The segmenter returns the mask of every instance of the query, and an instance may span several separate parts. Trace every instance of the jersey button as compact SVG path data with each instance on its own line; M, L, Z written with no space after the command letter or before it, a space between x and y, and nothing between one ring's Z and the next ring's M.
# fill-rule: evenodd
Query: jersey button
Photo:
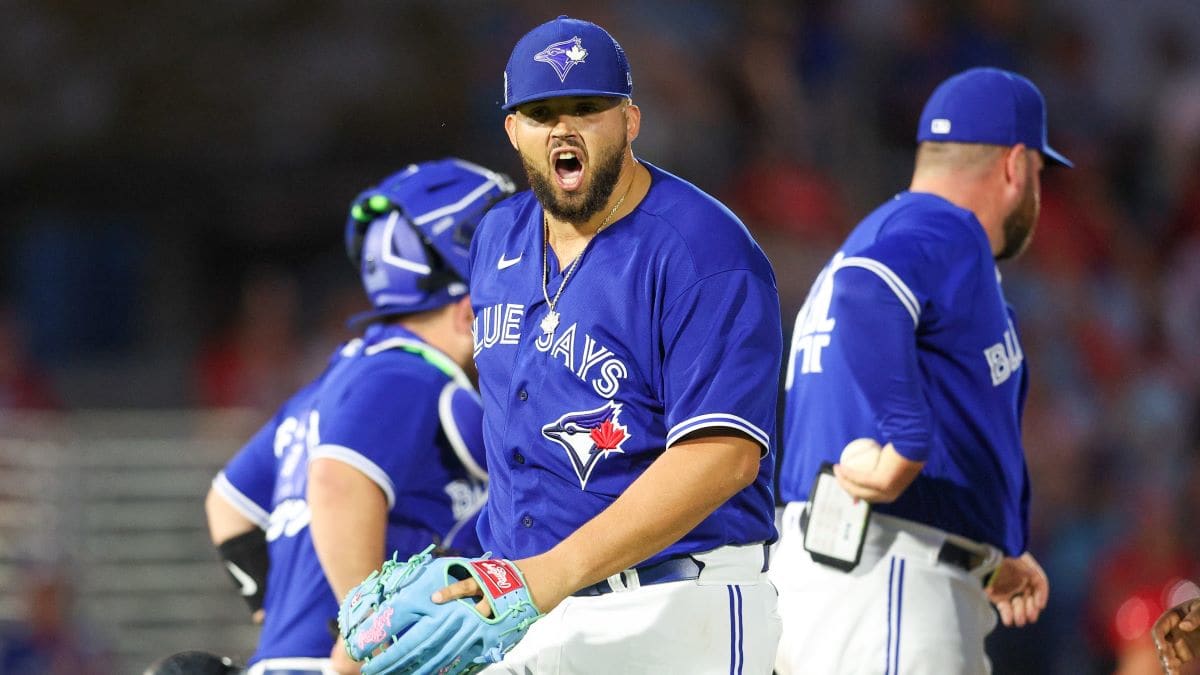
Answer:
M514 451L513 456L514 461L518 464L525 464L525 458L522 453L520 453L518 449L517 451Z
M531 528L534 522L532 516L527 515L522 518L522 525L527 528Z
M526 390L523 389L518 392L518 396L519 400L524 401L528 400L528 394Z

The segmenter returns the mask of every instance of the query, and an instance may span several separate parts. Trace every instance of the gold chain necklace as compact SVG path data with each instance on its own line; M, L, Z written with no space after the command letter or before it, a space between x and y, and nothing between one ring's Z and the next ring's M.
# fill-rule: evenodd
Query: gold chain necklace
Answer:
M568 281L597 235L608 225L611 218L621 206L631 190L634 179L631 178L629 186L595 231L592 238L585 245L583 249L575 258L568 267L563 279L552 300L549 296L548 290L549 274L548 264L549 230L547 215L543 212L544 237L543 242L543 263L542 286L543 294L549 309L548 314L539 322L545 337L549 337L553 335L560 320L560 314L554 310Z

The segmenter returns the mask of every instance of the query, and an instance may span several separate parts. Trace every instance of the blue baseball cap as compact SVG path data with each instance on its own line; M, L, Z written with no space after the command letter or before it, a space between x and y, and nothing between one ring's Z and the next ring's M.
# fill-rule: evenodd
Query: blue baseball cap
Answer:
M979 143L1006 146L1012 146L1021 143L1042 153L1047 162L1072 167L1073 163L1047 143L1045 100L1037 87L1027 78L1012 72L994 68L973 68L952 76L937 87L927 102L921 115L916 141Z
M511 111L523 103L563 96L601 96L629 98L632 92L632 78L625 52L612 36L600 26L587 21L570 18L564 15L535 28L520 39L512 51L504 73L504 109Z

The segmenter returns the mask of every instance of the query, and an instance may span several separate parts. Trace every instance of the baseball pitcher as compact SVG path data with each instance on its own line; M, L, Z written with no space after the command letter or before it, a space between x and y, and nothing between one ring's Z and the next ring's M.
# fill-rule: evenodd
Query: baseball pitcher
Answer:
M343 633L369 661L364 673L465 673L486 665L490 673L769 673L779 629L775 589L766 581L766 544L774 539L772 477L777 374L783 346L773 269L740 221L723 205L693 185L634 156L631 147L641 128L641 110L631 101L632 76L623 50L602 27L560 16L520 38L505 69L505 129L533 188L499 204L482 221L470 255L475 351L484 410L484 435L490 477L489 502L478 523L481 542L499 559L434 565L419 558L384 571L343 603ZM361 608L379 602L380 612Z

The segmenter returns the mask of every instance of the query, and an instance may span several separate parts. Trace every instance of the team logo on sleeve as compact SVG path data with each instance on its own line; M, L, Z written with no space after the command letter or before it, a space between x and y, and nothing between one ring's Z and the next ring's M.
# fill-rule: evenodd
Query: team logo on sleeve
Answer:
M553 67L561 81L565 82L565 78L572 67L585 61L588 51L582 48L580 37L576 36L568 40L551 44L533 57L535 61L547 63Z
M554 422L541 427L543 436L559 444L565 451L580 480L581 489L586 489L586 484L597 462L612 453L623 453L622 445L630 436L628 428L620 424L618 418L622 404L609 401L599 408L587 411L566 413Z

